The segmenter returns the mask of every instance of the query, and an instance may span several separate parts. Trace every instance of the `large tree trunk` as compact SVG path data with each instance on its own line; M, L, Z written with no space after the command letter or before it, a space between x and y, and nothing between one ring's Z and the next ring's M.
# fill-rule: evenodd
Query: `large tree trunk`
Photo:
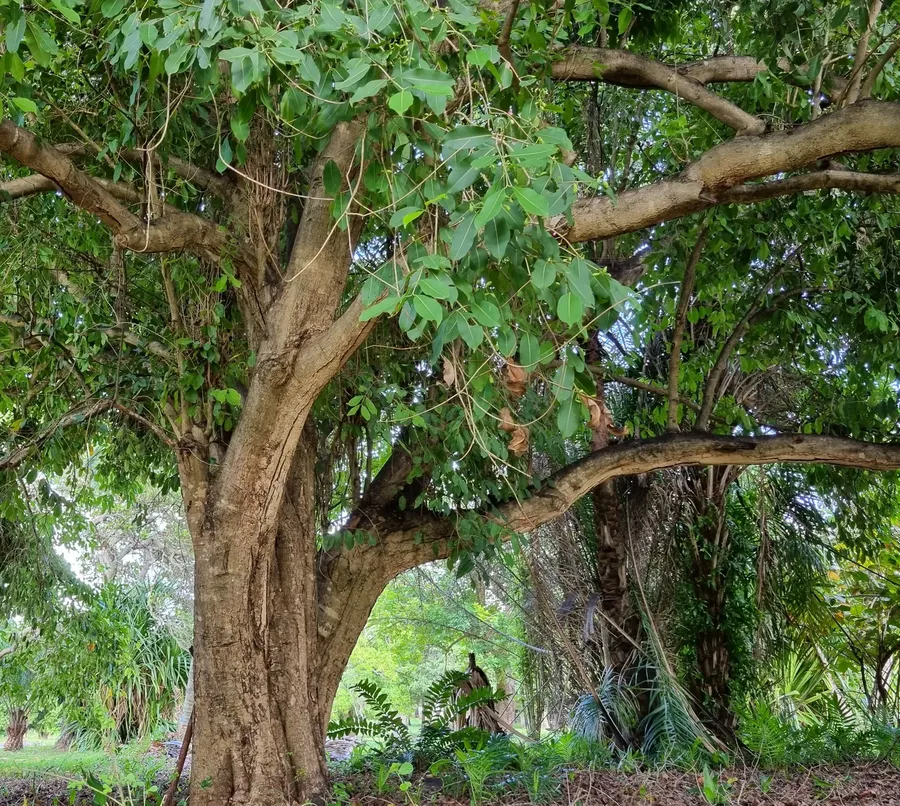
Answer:
M196 546L195 619L195 727L191 785L191 806L279 806L320 800L327 784L324 744L331 708L343 670L378 596L389 579L407 565L376 564L368 574L357 574L356 562L371 562L362 549L339 553L339 563L316 551L314 496L315 437L308 425L295 453L277 529L271 538L262 540L249 524L256 523L251 501L242 502L239 519L230 517L233 507L213 508L204 519Z
M28 729L28 724L27 713L25 709L17 708L10 708L8 715L7 737L4 747L4 751L19 751L23 749L25 736Z

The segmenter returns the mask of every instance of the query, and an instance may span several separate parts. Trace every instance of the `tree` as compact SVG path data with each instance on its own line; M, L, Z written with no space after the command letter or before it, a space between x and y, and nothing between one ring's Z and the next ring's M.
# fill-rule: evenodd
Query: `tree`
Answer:
M196 557L195 648L196 722L191 804L298 802L321 793L325 783L323 736L342 670L377 598L391 577L431 559L448 558L463 572L501 540L545 523L605 481L670 467L815 462L884 470L900 466L900 446L883 442L894 424L779 433L721 421L709 395L692 431L631 438L588 454L535 480L519 456L580 435L600 404L578 340L637 302L620 280L634 282L642 245L672 249L679 219L714 208L729 224L748 206L801 194L805 205L865 206L887 226L896 220L891 204L863 194L895 194L894 149L900 145L891 24L898 11L873 0L860 16L844 1L807 9L787 0L745 2L733 16L710 4L661 0L653 10L626 4L398 3L282 5L264 0L159 1L135 10L121 1L55 0L40 12L5 4L4 105L0 144L9 172L0 189L10 206L0 236L16 264L4 268L3 349L5 444L0 469L27 477L89 469L101 485L122 489L146 479L166 491L180 485ZM590 171L584 100L600 85L614 89L636 140L611 158L619 184ZM518 421L524 394L556 417ZM876 328L890 327L884 296L865 315ZM771 216L740 240L766 240ZM869 383L883 383L884 354Z

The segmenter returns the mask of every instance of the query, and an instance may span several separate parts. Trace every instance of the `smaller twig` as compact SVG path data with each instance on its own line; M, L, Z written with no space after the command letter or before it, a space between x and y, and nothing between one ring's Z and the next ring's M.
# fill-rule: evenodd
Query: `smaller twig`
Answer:
M867 76L862 85L859 95L859 99L862 100L870 98L877 78L900 49L900 37L891 44Z

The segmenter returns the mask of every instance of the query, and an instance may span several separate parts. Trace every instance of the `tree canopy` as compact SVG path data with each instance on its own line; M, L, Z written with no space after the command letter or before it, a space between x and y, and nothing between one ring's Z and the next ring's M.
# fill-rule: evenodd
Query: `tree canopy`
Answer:
M118 0L53 0L33 6L0 5L3 40L0 132L3 266L0 469L21 512L41 479L59 477L80 493L132 495L145 483L183 494L196 560L197 742L192 803L303 801L324 783L321 742L342 670L381 589L396 574L434 558L449 558L461 575L507 540L558 517L597 486L679 465L720 468L690 477L704 523L714 524L739 467L782 462L824 463L886 471L900 467L898 428L897 154L900 126L896 65L898 10L893 4L746 0L731 4L663 0L650 4L470 0L280 3L269 0L159 0L137 8ZM714 603L716 562L704 593Z

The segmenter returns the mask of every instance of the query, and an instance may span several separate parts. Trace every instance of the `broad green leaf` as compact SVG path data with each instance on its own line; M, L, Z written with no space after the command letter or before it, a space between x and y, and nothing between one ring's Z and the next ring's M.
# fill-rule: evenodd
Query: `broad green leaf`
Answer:
M427 95L450 96L454 95L455 84L454 79L446 73L437 70L426 68L415 68L402 72L399 78L411 87Z
M452 261L458 261L465 257L473 246L477 230L475 226L475 213L469 212L459 221L454 232L449 251L449 256Z
M576 433L582 421L582 408L580 403L574 395L565 400L560 403L557 415L557 425L561 434L565 438L570 438Z
M388 101L388 106L399 115L405 114L413 104L414 99L412 93L407 90L392 94Z
M342 80L334 84L335 89L343 91L353 89L359 86L371 69L372 63L367 59L361 57L351 60L346 66L347 76Z
M37 112L37 106L33 100L22 97L12 97L11 100L14 105L24 112L33 113Z
M478 323L486 327L493 328L498 328L502 326L503 322L500 310L494 303L487 299L482 298L471 303L471 311L473 316Z
M328 160L323 169L323 183L324 189L327 195L333 197L337 195L340 191L342 183L342 178L340 170L333 160Z
M534 286L539 289L545 289L550 287L553 283L556 277L556 265L552 262L541 259L536 262L531 273L531 279Z
M482 343L484 336L484 332L482 327L471 323L464 318L459 321L458 326L459 335L463 339L470 349L474 350Z
M581 299L575 294L571 292L567 292L560 297L557 306L557 313L560 319L568 325L572 326L581 323L584 315L584 305Z
M485 195L481 210L477 214L475 220L475 225L478 230L482 229L486 224L494 219L501 212L506 196L506 189L502 186L498 186L493 188Z
M439 324L443 318L443 310L440 304L431 297L417 294L413 296L413 303L417 314L424 319L432 321Z
M389 82L385 79L376 79L367 82L357 89L350 99L350 104L356 104L363 100L379 93Z
M505 255L511 236L510 228L507 222L504 218L495 218L489 221L484 230L484 245L488 252L495 258L500 259Z
M540 360L540 354L538 341L535 336L530 333L526 333L520 338L519 355L519 363L525 368L530 370L535 368Z
M528 214L545 217L549 214L549 203L546 199L531 188L514 187L512 190L515 197L524 211Z
M448 299L452 297L455 290L446 279L434 276L422 278L417 285L417 289L427 296L437 299Z
M364 310L360 316L360 321L367 321L387 312L394 312L398 304L402 301L401 298L394 296L389 296L369 307Z
M21 43L25 33L26 21L24 13L19 12L12 23L7 26L5 36L6 46L9 53L16 53Z

